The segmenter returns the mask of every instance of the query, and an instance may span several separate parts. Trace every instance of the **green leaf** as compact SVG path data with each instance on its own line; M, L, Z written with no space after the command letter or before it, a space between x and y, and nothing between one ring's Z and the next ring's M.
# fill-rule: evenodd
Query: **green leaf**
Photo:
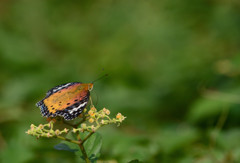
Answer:
M207 118L211 118L215 116L218 116L222 111L224 109L229 107L229 103L224 101L220 101L208 99L202 98L204 99L199 99L192 107L189 113L188 117L188 121L192 123L197 123L202 121L206 121Z
M85 144L84 142L84 147L90 160L92 161L90 162L95 162L98 158L100 155L100 151L102 144L102 138L100 134L98 133L94 133L88 140L86 140ZM81 137L83 136L85 137L90 133L86 133L86 132L82 134Z
M84 147L86 151L87 155L91 161L92 163L96 162L100 155L100 151L102 144L102 138L100 134L96 133L95 133L89 137L84 143ZM74 150L79 149L79 146L76 144L64 141L63 140L61 144L65 144L70 150ZM78 151L74 151L77 156L83 159L84 159L83 155L81 151L82 150L76 150ZM76 136L72 133L68 133L66 137L70 139L76 139ZM85 133L80 133L80 136L82 140L90 133L88 132L83 132ZM61 145L60 148L62 147ZM63 147L64 149L64 146Z
M69 148L75 150L73 149L78 149L78 151L75 151L75 153L79 151L80 151L79 148L80 147L76 144L66 141L61 141L60 145L61 144L66 144ZM76 140L76 136L71 132L69 132L66 136L66 138L74 140Z
M61 143L54 146L54 148L58 150L63 150L73 152L79 151L79 149L73 149L69 147L70 146L64 143Z

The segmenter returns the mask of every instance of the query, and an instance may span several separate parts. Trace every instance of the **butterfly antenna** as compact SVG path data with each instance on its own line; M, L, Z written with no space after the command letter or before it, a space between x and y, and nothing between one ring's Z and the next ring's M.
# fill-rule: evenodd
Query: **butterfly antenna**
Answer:
M108 76L108 74L105 74L101 76L95 80L90 83L93 83L104 78Z

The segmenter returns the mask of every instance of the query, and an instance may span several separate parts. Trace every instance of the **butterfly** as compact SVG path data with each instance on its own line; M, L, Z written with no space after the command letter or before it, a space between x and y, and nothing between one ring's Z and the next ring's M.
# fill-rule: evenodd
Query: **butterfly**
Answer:
M87 105L89 100L90 94L90 92L93 88L93 83L88 83L74 82L70 82L72 83L68 83L60 85L59 85L51 89L47 92L45 97L40 101L36 103L36 106L39 107L41 112L42 116L49 117L53 117L60 116L64 118L66 120L72 120L79 116Z

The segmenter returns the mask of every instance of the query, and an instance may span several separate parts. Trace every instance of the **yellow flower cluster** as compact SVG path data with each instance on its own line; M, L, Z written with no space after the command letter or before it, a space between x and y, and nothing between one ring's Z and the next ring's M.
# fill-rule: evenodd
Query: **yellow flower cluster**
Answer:
M108 109L104 108L103 109L99 111L93 106L88 112L87 116L86 114L87 119L90 124L91 125L87 125L87 123L82 123L80 128L74 128L73 131L74 133L78 131L82 132L86 131L90 132L94 132L102 126L105 125L112 123L118 123L120 126L120 123L127 117L125 117L120 113L117 114L116 117L111 119L109 116L110 115L110 111Z
M41 125L36 126L33 124L31 124L30 129L27 131L26 132L27 134L35 136L38 138L41 137L48 137L46 138L54 137L60 135L64 133L68 133L69 129L65 128L62 130L61 131L57 129L58 130L53 130L53 123L55 122L51 121L47 124L43 124L45 125L39 124Z
M111 119L109 116L110 115L110 111L108 109L104 108L103 109L99 111L93 106L88 112L86 110L85 115L82 116L86 118L84 120L78 128L74 128L70 131L74 132L72 133L88 131L89 132L94 132L101 127L105 125L113 123L117 123L119 126L126 117L125 117L120 113L117 114L116 117ZM48 137L48 138L52 137L56 137L62 134L67 133L68 133L69 129L66 128L62 130L56 129L55 131L53 128L54 121L50 121L49 123L43 125L43 124L36 126L32 124L30 127L30 128L26 133L30 135L36 136L37 138L42 137Z

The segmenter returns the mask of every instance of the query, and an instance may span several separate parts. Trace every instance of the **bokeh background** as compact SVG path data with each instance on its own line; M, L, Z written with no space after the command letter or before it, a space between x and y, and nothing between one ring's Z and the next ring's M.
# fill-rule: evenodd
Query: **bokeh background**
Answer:
M95 83L92 94L95 104L98 109L105 107L111 110L112 116L120 112L128 117L119 128L113 125L104 127L100 130L103 140L100 160L123 163L136 159L144 162L211 163L236 163L240 161L240 68L240 0L179 0L169 1L145 0L135 1L123 0L119 1L107 0L92 1L56 0L0 0L0 162L7 163L24 163L39 162L54 163L77 162L76 156L72 152L58 151L52 147L60 141L41 139L37 140L25 134L31 123L37 124L47 122L41 116L38 108L34 104L43 98L47 90L62 83L77 81L90 82L105 73L109 73L108 77Z

